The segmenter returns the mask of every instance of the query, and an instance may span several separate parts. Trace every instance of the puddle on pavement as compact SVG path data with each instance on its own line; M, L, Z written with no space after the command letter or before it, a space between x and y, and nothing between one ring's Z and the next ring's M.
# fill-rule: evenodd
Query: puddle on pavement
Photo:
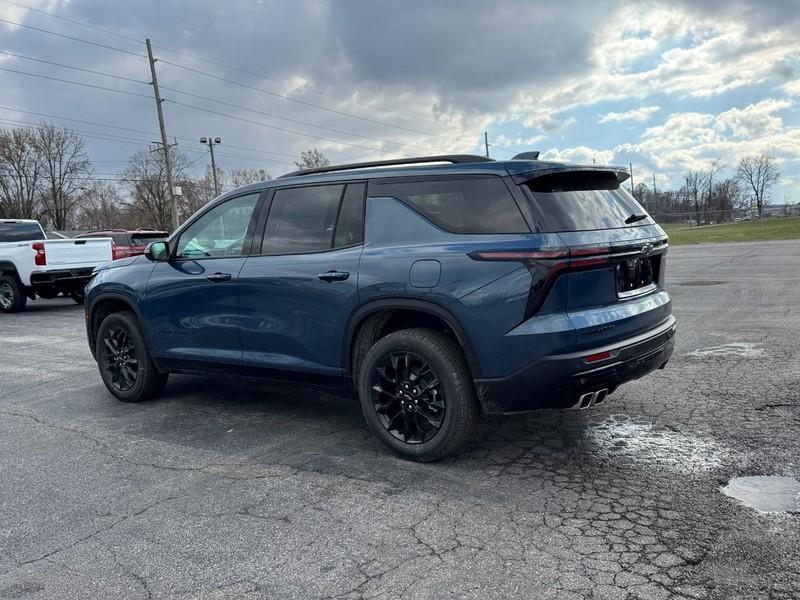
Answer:
M588 430L588 437L599 451L612 457L624 457L658 466L662 466L674 471L689 473L709 470L721 466L723 457L730 453L714 440L665 429L656 430L651 424L634 422L624 415L614 415Z
M769 476L752 476L748 477L739 477L731 479L727 485L720 488L723 493L760 512L783 512L800 513L800 481L792 477Z
M718 356L733 356L743 358L757 358L765 355L765 350L761 344L745 342L736 342L722 345L703 348L687 353L686 356L696 358L702 358Z

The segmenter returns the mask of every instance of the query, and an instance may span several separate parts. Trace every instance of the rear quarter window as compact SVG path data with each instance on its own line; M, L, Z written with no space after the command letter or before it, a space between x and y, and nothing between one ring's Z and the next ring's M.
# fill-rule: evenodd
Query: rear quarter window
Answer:
M480 234L528 233L530 230L519 208L502 179L498 177L482 177L440 180L396 181L384 183L377 181L370 182L369 196L393 197L400 200L441 228L453 233Z

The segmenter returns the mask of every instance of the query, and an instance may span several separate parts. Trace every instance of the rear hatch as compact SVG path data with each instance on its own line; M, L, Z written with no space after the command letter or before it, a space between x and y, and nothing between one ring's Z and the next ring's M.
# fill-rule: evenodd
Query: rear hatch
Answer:
M567 247L570 258L569 267L560 276L566 283L565 308L577 332L579 347L600 346L652 328L665 320L670 314L669 297L663 292L667 236L642 207L621 185L628 173L620 170L570 167L565 169L524 180L521 186L541 227L549 232L557 233Z
M112 260L111 238L86 238L80 239L48 240L44 242L47 270L54 270L62 268L69 268L92 267Z

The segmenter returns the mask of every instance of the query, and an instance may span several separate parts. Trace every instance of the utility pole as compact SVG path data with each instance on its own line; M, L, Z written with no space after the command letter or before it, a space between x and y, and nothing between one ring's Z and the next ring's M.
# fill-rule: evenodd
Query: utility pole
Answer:
M154 93L160 130L162 148L164 152L165 168L168 190L168 196L171 201L171 207L173 231L176 230L179 224L177 202L174 192L170 154L162 108L162 104L163 100L160 95L156 72L155 64L156 60L153 56L150 39L146 38L146 43Z
M653 194L655 198L657 192L656 187L656 182L655 173L652 174L653 184Z
M634 192L634 178L633 173L632 162L629 162L630 176L630 183L631 193L633 196Z
M484 132L485 152L486 159L490 157L489 148L488 136L488 132Z
M209 146L212 168L213 180L214 186L215 196L219 196L219 191L218 184L215 161L214 152L214 145L221 143L221 138L217 137L215 138L211 138L201 137L200 142Z

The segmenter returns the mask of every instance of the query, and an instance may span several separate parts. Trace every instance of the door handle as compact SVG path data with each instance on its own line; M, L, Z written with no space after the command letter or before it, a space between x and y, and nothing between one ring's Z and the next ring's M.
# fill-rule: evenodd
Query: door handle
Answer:
M332 270L326 273L319 274L318 277L320 280L328 282L339 281L343 281L349 279L349 272L344 272Z
M228 273L215 273L207 276L206 279L211 282L218 283L231 280L232 275Z

